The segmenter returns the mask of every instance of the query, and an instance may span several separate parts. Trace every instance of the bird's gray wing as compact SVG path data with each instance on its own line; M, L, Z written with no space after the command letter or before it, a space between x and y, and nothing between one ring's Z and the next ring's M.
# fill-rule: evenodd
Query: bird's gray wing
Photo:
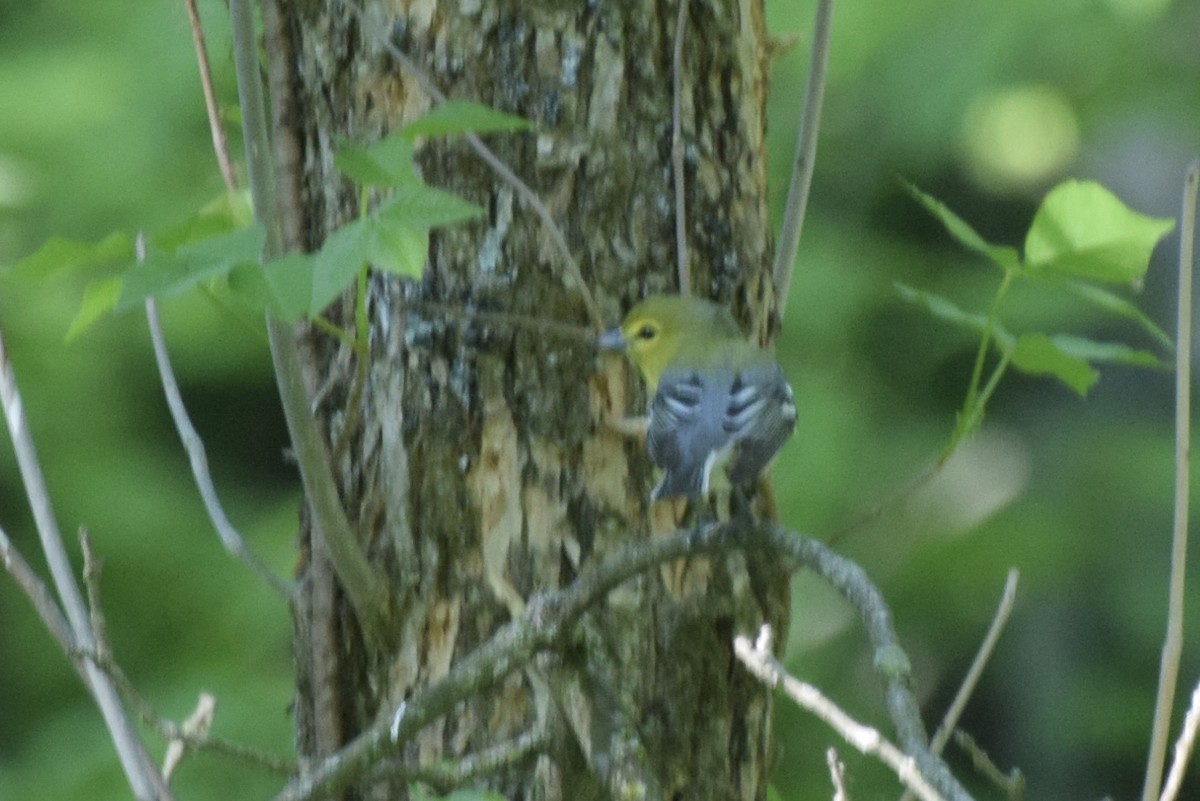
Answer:
M793 392L778 364L770 363L739 371L733 378L722 426L736 446L736 454L729 468L729 478L732 483L739 484L752 480L766 467L793 431L797 416Z
M726 375L706 375L703 379L697 371L667 371L662 377L650 405L647 444L652 461L664 471L665 475L652 494L652 500L680 496L699 497L707 493L709 475L716 456L731 443L731 436L724 425L724 415L729 395L730 377Z

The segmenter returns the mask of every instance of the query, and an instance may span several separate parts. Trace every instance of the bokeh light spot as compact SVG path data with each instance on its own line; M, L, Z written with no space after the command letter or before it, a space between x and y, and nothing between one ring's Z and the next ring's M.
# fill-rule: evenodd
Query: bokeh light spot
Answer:
M1160 17L1167 9L1172 0L1106 0L1106 4L1117 15L1124 18L1141 21L1148 21Z
M1053 87L1042 85L1027 85L982 95L969 105L963 121L962 151L968 169L975 180L988 190L998 192L1020 191L1038 186L1065 170L1075 158L1079 145L1079 128L1075 112L1065 97Z

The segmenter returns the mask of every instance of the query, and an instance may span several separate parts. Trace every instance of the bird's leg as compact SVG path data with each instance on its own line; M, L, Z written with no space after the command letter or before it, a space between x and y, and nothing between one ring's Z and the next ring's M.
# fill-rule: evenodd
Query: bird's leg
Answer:
M752 524L756 522L750 498L747 494L744 487L735 485L730 488L729 502L730 520L739 522Z

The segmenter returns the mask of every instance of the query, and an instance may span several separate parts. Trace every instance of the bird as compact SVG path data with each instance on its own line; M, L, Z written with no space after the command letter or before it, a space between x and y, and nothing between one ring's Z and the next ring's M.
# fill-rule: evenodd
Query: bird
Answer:
M620 326L600 334L595 343L601 351L624 351L643 376L650 394L647 447L652 462L664 472L661 480L651 493L652 502L680 497L698 500L709 496L714 469L724 464L730 484L740 487L757 478L793 432L797 417L794 394L779 364L771 354L747 340L727 308L706 299L684 295L652 295L631 308Z

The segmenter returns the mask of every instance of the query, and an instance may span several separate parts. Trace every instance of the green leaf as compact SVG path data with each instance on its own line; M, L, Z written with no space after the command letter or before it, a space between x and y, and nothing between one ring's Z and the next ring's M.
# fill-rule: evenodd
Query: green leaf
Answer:
M1168 352L1174 352L1174 341L1169 335L1133 303L1099 286L1076 280L1060 281L1062 286L1083 300L1109 313L1134 321L1152 336Z
M1102 342L1071 335L1061 334L1052 336L1051 340L1058 349L1070 355L1092 362L1102 362L1157 369L1169 369L1173 366L1165 362L1152 352L1131 347L1122 343Z
M236 267L229 273L229 289L254 309L268 311L277 318L285 322L296 322L308 314L312 295L313 258L310 254L292 253L263 265L255 264L244 264Z
M984 239L964 220L935 198L921 191L913 184L903 181L903 184L910 194L941 222L951 236L967 249L983 256L1005 270L1020 268L1020 258L1015 248L991 244Z
M149 237L150 244L171 254L181 247L235 231L249 228L253 222L253 213L248 189L237 192L224 194L206 204L195 214L180 223Z
M334 159L335 166L344 174L359 184L388 187L421 182L415 171L413 160L413 147L410 140L398 133L394 133L372 145L364 147L349 142L340 145Z
M398 187L394 194L377 209L376 214L381 220L396 222L414 228L430 228L464 221L482 216L484 212L482 208L451 193L425 184Z
M311 283L311 291L307 309L310 316L318 314L347 287L370 258L372 234L371 230L372 218L367 217L347 223L327 237L320 251L314 256Z
M422 227L414 227L380 219L371 221L368 245L368 259L375 268L405 277L420 278L422 274L429 247L429 229Z
M328 237L314 260L308 314L317 315L354 280L361 268L367 263L381 270L412 278L421 278L428 251L429 230L435 227L477 217L483 213L482 209L450 193L422 184L398 186L393 195L370 215L344 225Z
M57 237L51 238L32 254L12 264L6 271L14 277L34 276L44 277L60 270L90 268L133 261L134 255L134 237L124 232L113 232L98 242L89 243Z
M273 302L270 310L279 318L288 322L295 322L307 315L314 315L318 312L312 309L312 290L315 265L312 256L308 254L292 253L263 266L264 277L271 291Z
M960 308L952 301L938 294L914 288L899 282L894 282L894 286L901 299L923 308L936 318L968 330L979 335L987 328L987 315L968 312ZM1015 343L1015 337L999 324L993 324L992 336L1001 352L1011 350Z
M468 133L512 132L532 129L532 122L519 116L506 113L474 101L448 101L433 108L421 118L400 129L400 133L411 140L419 136L431 137L457 135Z
M1020 336L1012 353L1012 365L1018 369L1031 375L1050 375L1056 377L1080 395L1085 395L1098 379L1099 375L1085 360L1064 350L1046 335L1041 333L1033 333Z
M1174 228L1174 220L1150 217L1131 210L1101 185L1093 182L1068 181L1055 188L1047 195L1035 216L1026 238L1025 259L1027 266L1032 269L1106 282L1135 284L1141 281L1148 267L1150 256L1157 242Z
M119 275L93 282L86 287L81 307L70 324L66 336L68 342L73 341L102 317L112 312L116 307L122 286L122 279Z
M140 303L149 297L163 298L180 294L203 281L227 275L236 265L259 262L265 241L265 231L259 224L249 228L219 235L182 247L173 255L148 245L146 259L134 265L125 275L116 306L116 311L122 311Z

